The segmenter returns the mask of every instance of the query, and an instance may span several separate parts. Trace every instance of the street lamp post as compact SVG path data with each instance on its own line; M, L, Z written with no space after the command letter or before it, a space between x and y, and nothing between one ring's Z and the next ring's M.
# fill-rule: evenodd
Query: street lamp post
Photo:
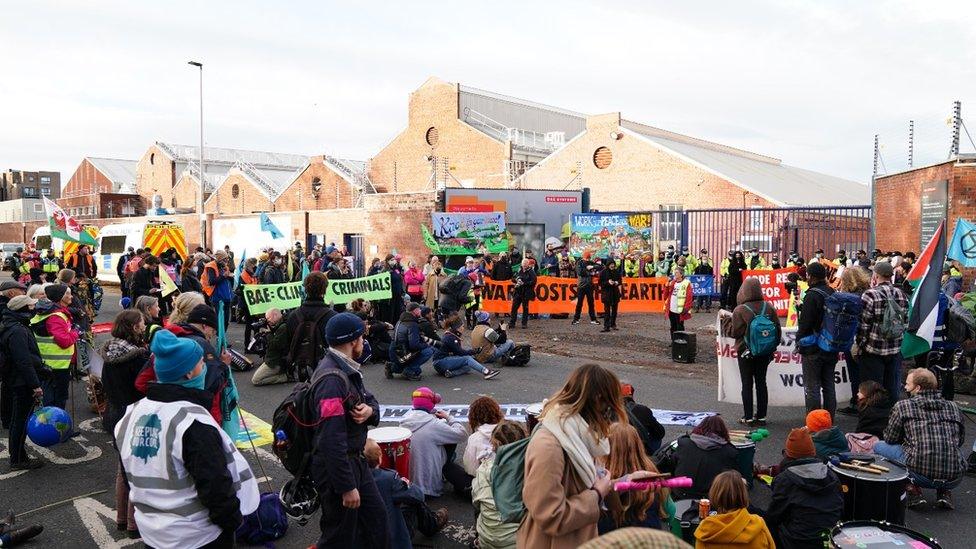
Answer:
M200 241L203 248L207 248L206 227L206 215L204 211L205 175L204 152L203 123L203 87L202 83L203 63L195 61L188 61L188 64L199 68L199 88L200 110L200 139L199 168L200 190L197 203L197 208L200 220Z

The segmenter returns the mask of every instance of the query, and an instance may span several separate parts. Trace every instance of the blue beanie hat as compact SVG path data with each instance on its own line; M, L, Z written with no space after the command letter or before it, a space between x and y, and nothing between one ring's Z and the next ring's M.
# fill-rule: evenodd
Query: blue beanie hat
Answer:
M477 311L475 314L476 321L479 323L486 323L490 320L490 316L488 312L482 311Z
M326 339L329 345L341 345L353 341L362 335L365 331L365 324L359 317L352 313L344 312L336 315L329 319L326 326Z
M203 350L199 344L191 339L178 337L168 330L158 330L154 336L150 347L154 355L154 366L157 380L162 383L171 383L179 381L188 373L194 369L203 356Z

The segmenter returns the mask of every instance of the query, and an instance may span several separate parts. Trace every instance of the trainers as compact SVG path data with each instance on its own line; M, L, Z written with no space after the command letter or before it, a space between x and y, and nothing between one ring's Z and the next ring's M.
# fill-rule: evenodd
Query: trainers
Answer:
M909 483L906 488L907 499L906 503L906 507L909 508L925 504L926 501L920 488L912 483Z
M574 319L571 323L571 325L575 325L579 324L579 320L578 319Z
M422 378L422 376L418 374L412 374L404 373L403 376L404 379L410 381L420 381Z
M387 379L393 379L394 375L392 362L388 361L386 361L384 366L384 370L385 376Z
M617 326L613 325L612 327L611 325L611 330L616 331L620 330L619 329Z
M598 325L599 323L599 321L595 320L590 320L590 324L594 325Z
M437 371L438 374L446 378L450 378L453 377L453 372L450 370L449 370L442 371Z
M44 466L44 462L40 460L36 459L27 459L27 460L13 464L11 464L10 470L15 471L32 470L40 468Z
M767 420L764 416L763 418L755 418L752 423L752 425L757 426L766 426L767 424Z
M442 528L447 525L449 518L449 513L447 508L439 508L434 513L438 530L444 529Z
M954 506L952 502L951 491L949 490L937 490L937 505L941 508L949 510L953 510Z
M738 420L740 424L746 425L748 426L752 426L754 422L753 418L747 418L743 417Z
M484 379L488 380L498 376L500 372L501 371L497 370L487 369L489 370L484 373Z

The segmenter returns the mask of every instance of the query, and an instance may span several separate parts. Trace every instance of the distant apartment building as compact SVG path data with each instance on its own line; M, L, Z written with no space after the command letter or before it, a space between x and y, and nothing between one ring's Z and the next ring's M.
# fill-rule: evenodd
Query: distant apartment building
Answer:
M29 171L9 169L0 174L0 201L12 200L24 198L31 199L36 199L42 196L52 199L60 198L61 192L60 172L47 171Z
M9 200L0 202L0 223L13 222L25 222L46 220L47 216L42 200L30 198Z

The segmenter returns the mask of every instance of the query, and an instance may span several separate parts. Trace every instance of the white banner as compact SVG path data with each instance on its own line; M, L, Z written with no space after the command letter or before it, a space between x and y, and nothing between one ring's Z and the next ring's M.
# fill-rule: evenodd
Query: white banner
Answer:
M795 351L796 327L783 327L782 332L782 339L767 370L767 384L770 406L805 406L804 383L800 359L801 355ZM741 404L741 395L742 385L738 365L734 338L722 337L721 322L722 314L731 316L727 311L721 311L717 321L718 401ZM841 354L835 369L834 374L837 402L844 407L851 396L851 386L846 366L846 362Z
M695 426L706 417L716 414L713 412L689 412L652 409L655 418L663 425ZM380 405L380 422L388 422L399 423L407 412L414 408L410 405ZM516 421L525 421L527 404L499 404L506 419ZM435 409L445 411L455 419L466 421L468 414L468 405L439 405Z

